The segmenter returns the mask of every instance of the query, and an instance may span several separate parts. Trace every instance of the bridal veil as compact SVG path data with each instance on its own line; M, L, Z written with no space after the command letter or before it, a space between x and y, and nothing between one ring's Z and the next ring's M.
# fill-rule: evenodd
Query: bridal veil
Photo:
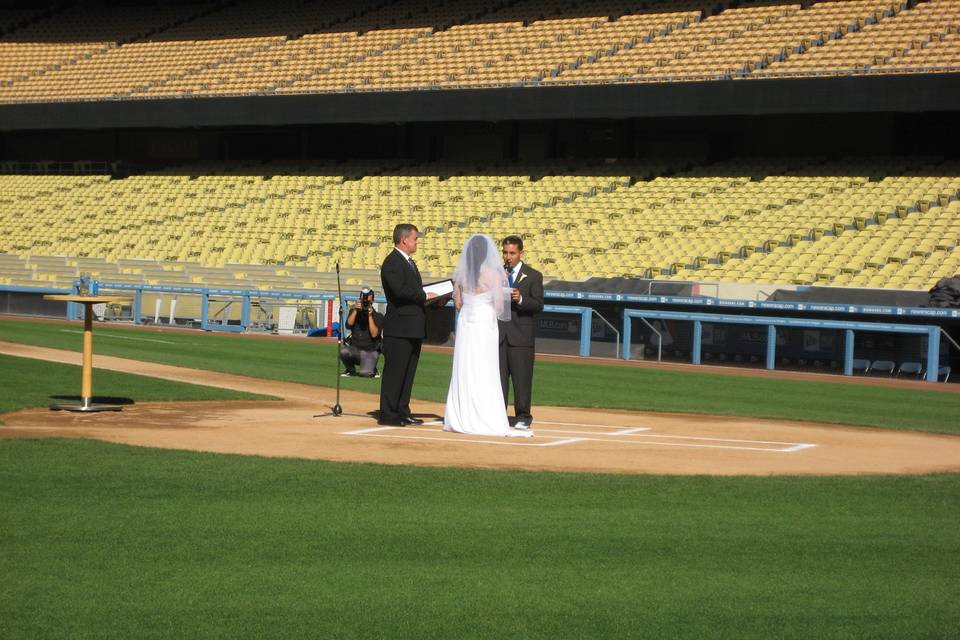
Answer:
M484 234L478 234L469 238L464 244L458 266L454 274L455 288L466 294L475 295L490 291L492 295L492 301L500 321L509 322L511 317L510 290L507 284L507 278L498 249L492 238Z

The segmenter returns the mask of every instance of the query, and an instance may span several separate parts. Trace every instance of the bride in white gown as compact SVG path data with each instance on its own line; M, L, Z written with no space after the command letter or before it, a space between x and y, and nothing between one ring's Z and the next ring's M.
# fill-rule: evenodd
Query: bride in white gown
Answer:
M509 287L496 245L489 236L479 234L467 239L454 278L454 301L459 312L456 327L453 370L448 392L444 420L444 431L458 432L467 434L515 437L530 437L534 434L528 430L513 430L509 425L500 381L498 320L509 321L511 312Z

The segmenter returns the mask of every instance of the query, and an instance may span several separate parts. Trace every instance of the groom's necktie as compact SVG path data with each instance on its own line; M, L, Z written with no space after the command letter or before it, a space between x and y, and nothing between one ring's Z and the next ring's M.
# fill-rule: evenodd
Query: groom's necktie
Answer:
M511 288L513 288L515 283L514 273L512 269L508 269L508 283Z

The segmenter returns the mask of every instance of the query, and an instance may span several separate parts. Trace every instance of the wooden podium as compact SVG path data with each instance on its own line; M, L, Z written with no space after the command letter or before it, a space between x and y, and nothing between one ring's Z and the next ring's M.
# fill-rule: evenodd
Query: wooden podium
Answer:
M93 349L92 329L93 305L103 303L118 303L129 302L128 298L114 296L94 295L58 294L56 295L45 295L44 299L48 300L79 303L84 305L84 322L82 368L81 404L52 404L49 409L86 412L107 411L119 411L123 408L119 405L101 404L93 404L92 399L92 371Z

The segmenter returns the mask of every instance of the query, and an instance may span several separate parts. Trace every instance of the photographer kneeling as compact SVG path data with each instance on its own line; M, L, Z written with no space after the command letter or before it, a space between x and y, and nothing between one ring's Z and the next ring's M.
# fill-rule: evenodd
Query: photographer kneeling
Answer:
M346 368L345 377L353 376L374 377L378 375L376 367L379 358L381 341L381 328L384 316L374 309L374 291L365 285L361 290L360 297L354 304L347 318L346 326L351 332L349 337L345 340L340 352L340 357Z

